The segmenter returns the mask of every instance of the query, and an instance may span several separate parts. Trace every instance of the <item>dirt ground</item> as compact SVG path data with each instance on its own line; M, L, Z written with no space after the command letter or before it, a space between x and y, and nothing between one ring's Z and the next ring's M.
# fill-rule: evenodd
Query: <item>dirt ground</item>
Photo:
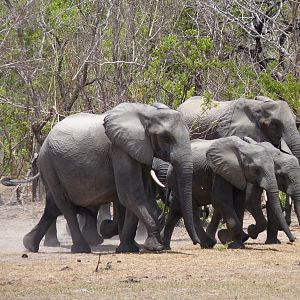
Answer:
M64 218L59 219L59 236L62 246L58 248L48 248L41 245L39 253L29 253L23 248L22 241L23 236L37 223L43 209L43 203L19 205L0 205L0 299L82 299L83 297L91 299L249 299L297 299L300 294L299 280L300 276L300 232L294 216L291 228L298 240L293 244L289 244L284 234L280 232L281 245L264 245L265 234L261 234L258 240L249 240L245 250L230 250L219 244L212 250L204 250L192 245L183 227L177 227L172 242L172 250L159 253L119 254L114 254L118 239L107 240L101 245L94 249L92 254L70 254L71 240L66 231ZM251 223L251 217L247 216L246 224ZM138 242L142 243L143 239L139 237Z

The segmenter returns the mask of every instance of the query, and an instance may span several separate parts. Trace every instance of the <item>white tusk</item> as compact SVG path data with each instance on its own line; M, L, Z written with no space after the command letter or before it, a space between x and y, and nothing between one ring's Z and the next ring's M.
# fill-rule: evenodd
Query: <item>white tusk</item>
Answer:
M151 169L150 173L153 179L157 185L163 188L166 188L165 185L160 182L156 175L155 171L152 169Z
M263 190L263 196L266 202L268 201L268 199L267 194L265 190Z

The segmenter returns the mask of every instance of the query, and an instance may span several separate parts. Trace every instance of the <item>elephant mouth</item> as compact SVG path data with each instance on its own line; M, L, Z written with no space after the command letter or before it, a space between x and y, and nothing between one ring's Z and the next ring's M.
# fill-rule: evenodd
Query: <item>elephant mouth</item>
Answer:
M154 156L161 159L165 161L169 161L169 156L167 151L163 150L157 150L155 151L154 152Z

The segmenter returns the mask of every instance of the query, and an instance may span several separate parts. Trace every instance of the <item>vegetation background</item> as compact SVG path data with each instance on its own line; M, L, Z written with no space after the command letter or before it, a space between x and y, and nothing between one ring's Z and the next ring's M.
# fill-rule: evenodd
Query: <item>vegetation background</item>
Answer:
M296 114L300 114L300 1L269 0L205 0L56 0L2 0L0 4L0 174L17 176L35 172L30 164L52 126L66 116L78 112L101 113L124 101L151 103L162 102L174 108L191 96L200 94L209 100L231 100L240 97L254 97L259 94L287 101L293 108Z

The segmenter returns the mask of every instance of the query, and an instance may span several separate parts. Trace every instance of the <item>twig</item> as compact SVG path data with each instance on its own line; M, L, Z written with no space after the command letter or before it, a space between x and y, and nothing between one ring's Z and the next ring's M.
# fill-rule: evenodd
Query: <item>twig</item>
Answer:
M95 272L98 272L99 270L99 266L101 262L100 260L101 256L101 252L99 252L98 262L96 267Z

